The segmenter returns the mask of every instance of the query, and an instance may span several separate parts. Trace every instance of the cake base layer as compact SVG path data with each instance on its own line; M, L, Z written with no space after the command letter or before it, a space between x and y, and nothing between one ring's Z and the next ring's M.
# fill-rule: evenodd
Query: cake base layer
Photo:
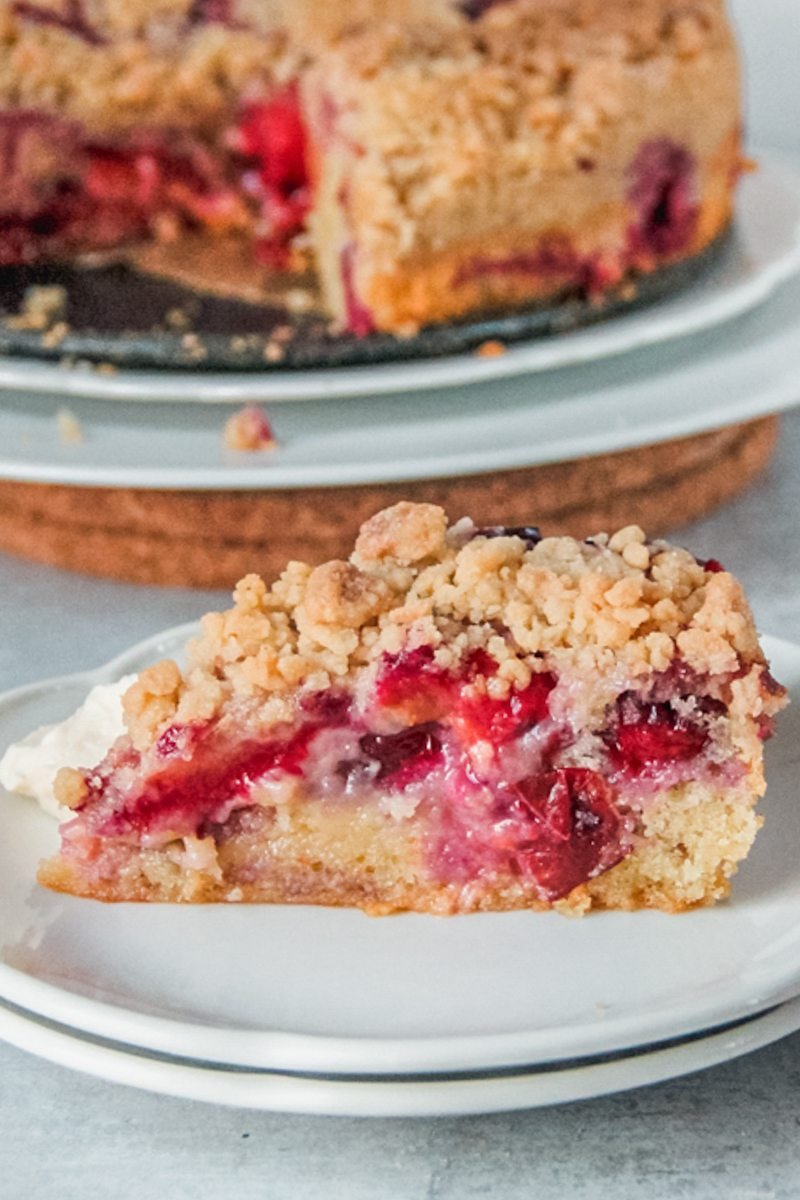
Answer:
M630 854L616 866L576 888L553 904L543 901L533 881L511 876L473 880L464 885L431 880L418 839L409 835L406 824L369 808L328 806L317 801L275 820L269 810L247 810L216 848L184 846L182 839L156 850L118 844L107 849L107 857L74 870L65 856L42 865L38 881L49 888L106 901L281 903L358 907L374 915L411 911L443 915L480 911L545 910L552 908L578 915L592 908L630 910L650 908L676 912L717 902L728 894L730 877L750 848L760 823L752 809L757 798L746 788L718 791L695 782L675 788L654 802L642 818Z
M738 147L731 137L731 148L715 169L714 190L724 194L697 208L697 229L692 242L671 255L637 247L635 235L626 234L632 245L625 245L625 214L599 221L595 237L587 240L595 247L607 244L626 247L604 256L599 250L578 252L576 231L544 230L535 235L524 229L496 230L434 252L426 250L371 278L364 311L379 329L415 331L427 325L462 319L468 314L520 309L532 305L562 304L582 298L585 309L602 311L629 292L647 294L648 282L666 271L678 272L689 262L701 260L724 237L732 218L731 200L725 182L736 175L740 158ZM559 213L570 203L569 188L562 184L564 195L553 197L554 212ZM588 216L585 223L591 228L594 223ZM350 326L359 325L350 315ZM586 236L584 225L579 232Z
M11 482L0 482L0 548L7 552L55 566L124 581L171 586L223 587L255 566L266 573L278 572L288 557L303 556L316 563L341 554L350 545L361 522L378 508L404 498L441 504L454 510L484 512L511 526L527 523L534 513L546 532L584 536L593 530L616 528L636 520L661 533L699 518L734 497L766 467L775 446L780 424L775 416L694 437L594 458L485 475L375 486L264 491L204 492L88 488Z

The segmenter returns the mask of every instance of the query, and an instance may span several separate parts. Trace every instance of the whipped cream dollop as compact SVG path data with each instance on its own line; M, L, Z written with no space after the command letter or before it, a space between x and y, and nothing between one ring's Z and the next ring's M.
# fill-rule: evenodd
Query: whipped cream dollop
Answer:
M65 810L58 805L53 793L53 783L58 770L63 767L85 768L94 766L102 760L116 739L125 732L121 697L135 679L136 675L127 675L115 683L98 685L92 688L83 704L70 716L62 722L37 728L21 740L9 746L0 760L0 785L7 790L35 799L46 812L57 817L64 816Z

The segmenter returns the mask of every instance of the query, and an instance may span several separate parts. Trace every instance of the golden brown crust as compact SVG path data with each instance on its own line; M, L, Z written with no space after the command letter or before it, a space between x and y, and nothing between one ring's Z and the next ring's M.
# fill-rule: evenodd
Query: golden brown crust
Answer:
M599 203L590 183L578 174L562 181L561 196L552 196L554 207L540 209L563 215L576 208L582 190L593 209L573 226L548 226L542 230L527 228L484 231L451 244L441 251L420 250L398 261L391 269L370 275L367 269L360 276L361 295L379 329L413 332L423 325L457 319L470 314L550 302L576 293L575 268L568 260L562 271L498 271L472 272L472 264L486 257L487 244L492 248L488 257L495 262L545 259L555 240L590 253L591 245L623 245L631 220L630 210L622 204ZM709 199L699 203L696 230L691 240L671 261L691 259L708 247L729 228L733 213L733 197L729 183L736 173L739 154L738 146L709 182ZM658 261L641 257L634 268L621 267L610 253L606 264L597 263L607 271L610 287L636 289L640 277L668 264L667 257ZM602 214L602 231L592 240L593 218L596 213ZM602 296L599 292L595 303L602 306Z

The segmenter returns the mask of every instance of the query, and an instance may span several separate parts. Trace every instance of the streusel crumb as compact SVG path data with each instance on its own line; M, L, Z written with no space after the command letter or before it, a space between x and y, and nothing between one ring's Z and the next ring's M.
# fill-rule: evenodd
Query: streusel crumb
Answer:
M88 794L88 785L82 772L74 768L64 767L58 771L53 784L53 790L55 798L60 805L71 809L75 809L84 802Z
M20 311L5 319L6 326L14 330L39 332L47 330L62 319L66 310L67 296L65 288L60 285L35 285L26 289Z
M356 542L354 559L367 563L387 559L393 559L403 566L418 562L443 550L447 521L443 510L434 505L400 502L391 508L381 511L363 525Z
M332 561L315 569L309 578L304 599L305 612L312 622L330 625L340 625L358 629L391 605L391 592L384 580L372 578L351 563Z
M81 444L84 439L83 429L78 417L68 408L63 406L56 412L56 422L59 439L63 444Z
M239 452L249 452L276 449L277 442L271 425L263 409L255 405L249 405L237 411L226 422L224 428L224 442L227 449Z

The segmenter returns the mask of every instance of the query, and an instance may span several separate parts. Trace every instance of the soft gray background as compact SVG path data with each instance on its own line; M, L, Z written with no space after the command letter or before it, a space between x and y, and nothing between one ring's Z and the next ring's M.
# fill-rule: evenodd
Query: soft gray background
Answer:
M786 1200L800 1196L800 1033L760 1052L694 1076L612 1097L526 1113L434 1121L315 1118L248 1113L150 1095L69 1072L0 1044L0 1200L100 1200L234 1198L238 1200L374 1200L385 1196L414 1200L469 1200L473 1197L610 1200ZM0 690L39 677L99 664L137 640L225 601L224 594L150 590L93 581L0 557L3 633L0 645ZM785 418L778 455L765 478L728 509L675 535L700 555L717 557L744 580L762 630L800 641L800 475L800 413ZM795 0L739 0L733 6L745 36L751 75L751 129L754 143L800 147L800 4Z

